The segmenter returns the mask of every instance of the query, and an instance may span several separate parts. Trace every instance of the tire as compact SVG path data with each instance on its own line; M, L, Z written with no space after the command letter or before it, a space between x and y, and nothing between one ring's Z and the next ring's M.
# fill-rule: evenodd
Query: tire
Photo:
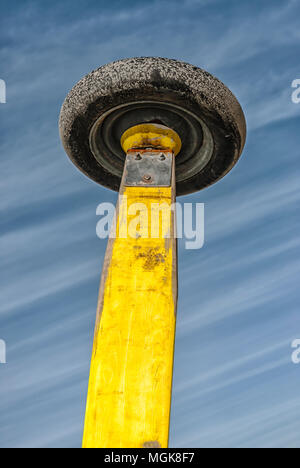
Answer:
M75 165L85 174L98 183L113 190L119 190L125 158L120 142L121 135L128 127L145 122L157 122L174 129L180 135L182 142L182 149L176 157L176 172L177 194L183 195L200 190L216 182L229 172L241 155L246 140L246 125L243 112L237 100L227 87L212 75L201 69L180 61L162 58L143 57L122 60L105 65L87 75L71 90L62 107L59 126L61 138L66 152Z

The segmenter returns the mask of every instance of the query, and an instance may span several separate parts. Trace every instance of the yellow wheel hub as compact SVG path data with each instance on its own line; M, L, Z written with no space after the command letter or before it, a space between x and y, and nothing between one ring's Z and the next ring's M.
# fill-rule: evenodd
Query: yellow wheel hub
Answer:
M124 132L121 138L121 145L125 153L134 148L154 148L173 151L176 156L180 152L181 146L181 140L178 134L173 130L163 125L146 123L148 124L141 124L130 128Z

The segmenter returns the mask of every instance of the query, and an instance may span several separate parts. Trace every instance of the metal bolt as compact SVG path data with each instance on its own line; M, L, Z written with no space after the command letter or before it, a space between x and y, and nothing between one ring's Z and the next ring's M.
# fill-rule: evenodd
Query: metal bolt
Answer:
M143 177L143 180L146 182L150 182L152 179L151 175L147 174L146 173Z

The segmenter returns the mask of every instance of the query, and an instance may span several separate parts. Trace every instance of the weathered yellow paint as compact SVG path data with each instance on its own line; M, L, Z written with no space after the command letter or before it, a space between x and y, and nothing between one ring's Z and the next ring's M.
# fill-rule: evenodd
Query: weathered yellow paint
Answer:
M166 150L168 149L176 155L180 152L181 146L181 140L178 134L173 130L163 125L147 123L149 124L142 124L134 126L125 131L121 138L121 145L125 153L130 149L135 148L154 147L159 147Z
M171 210L162 209L160 217L154 215L151 220L152 203L170 207L175 200L175 177L173 173L173 188L137 187L124 187L121 192L116 240L110 239L107 251L99 298L98 313L91 366L83 444L83 448L137 448L149 445L167 447L168 441L176 312L177 290L177 265L174 215ZM125 238L127 229L123 219L127 213L131 237L137 224L139 236ZM139 202L145 204L148 214L142 211L140 219L136 219L135 208ZM151 232L156 232L157 238L151 238ZM163 216L165 223L160 223Z

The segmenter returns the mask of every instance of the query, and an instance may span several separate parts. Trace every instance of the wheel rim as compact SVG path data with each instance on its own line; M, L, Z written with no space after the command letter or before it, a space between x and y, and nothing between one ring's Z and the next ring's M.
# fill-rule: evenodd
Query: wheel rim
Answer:
M105 170L116 176L121 178L123 170L125 155L120 144L121 135L129 128L137 124L155 122L171 128L182 138L182 148L176 159L176 181L181 182L187 180L200 172L209 162L213 154L214 144L211 132L203 120L190 111L173 103L147 100L143 101L131 102L117 106L104 113L94 124L90 132L89 139L90 148L95 158Z

